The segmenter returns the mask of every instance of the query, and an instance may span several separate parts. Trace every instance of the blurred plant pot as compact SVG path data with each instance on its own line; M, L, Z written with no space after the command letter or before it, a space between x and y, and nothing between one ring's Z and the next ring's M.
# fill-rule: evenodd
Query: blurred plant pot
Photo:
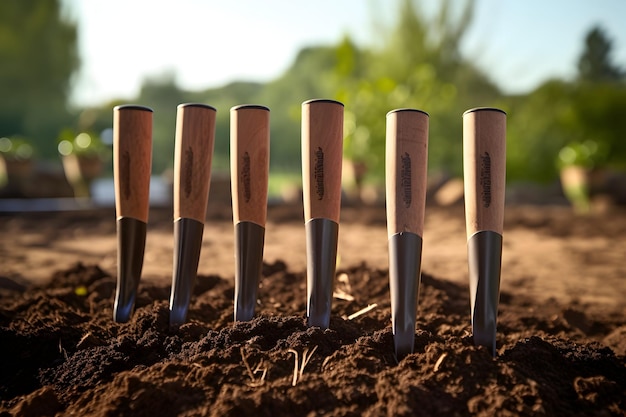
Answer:
M26 178L30 176L32 172L33 163L31 159L21 159L0 157L2 161L3 165L3 173L9 181L21 179Z
M368 171L368 167L367 163L363 161L344 158L342 162L342 190L349 202L353 202L362 203L366 200L371 200L364 197L364 180Z
M26 189L32 176L34 162L29 158L25 159L21 158L8 157L0 155L0 188L5 188L17 196L25 197L27 193Z
M590 212L591 170L587 167L575 165L568 166L562 167L560 171L560 178L563 191L565 196L570 202L575 211L582 214Z
M62 156L62 161L65 174L68 181L73 188L75 197L90 197L91 182L100 176L103 170L103 162L100 156L96 154L70 154Z

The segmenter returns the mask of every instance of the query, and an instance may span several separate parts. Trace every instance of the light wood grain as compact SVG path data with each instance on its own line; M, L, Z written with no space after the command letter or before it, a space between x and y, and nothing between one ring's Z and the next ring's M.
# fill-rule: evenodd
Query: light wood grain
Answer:
M388 113L386 119L386 194L387 228L389 237L397 233L410 232L423 237L427 176L429 115L421 111L412 109L399 109Z
M305 221L315 218L326 218L339 223L341 199L341 181L343 146L343 131L344 107L342 103L331 100L312 100L302 103L302 153L303 175L303 198L305 217Z
M478 231L489 230L502 234L503 228L506 175L506 115L502 110L487 108L471 109L463 114L464 187L465 198L466 229L468 238Z
M214 150L216 110L210 106L199 104L182 104L177 107L177 116L174 163L174 219L189 218L204 223L206 214L210 184L213 149Z
M152 157L152 125L153 113L151 109L141 106L126 105L113 107L114 129L113 151L114 155L114 176L116 207L116 217L131 217L147 223L149 210L149 191Z
M230 115L230 122L231 130L230 135L231 181L233 220L235 224L241 221L249 221L264 227L266 221L269 166L270 112L267 107L255 105L244 105L231 108Z

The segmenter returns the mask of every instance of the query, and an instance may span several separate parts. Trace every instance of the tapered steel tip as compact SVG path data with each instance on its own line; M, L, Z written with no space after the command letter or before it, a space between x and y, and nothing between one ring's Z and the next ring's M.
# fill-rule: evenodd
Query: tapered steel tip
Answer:
M177 326L184 324L186 320L193 286L193 279L195 279L195 275L189 276L184 276L176 275L172 289L172 293L170 297L170 325Z
M319 327L322 329L328 329L330 322L330 311L325 312L310 312L307 321L307 327Z
M329 327L332 303L334 278L336 268L338 233L338 223L326 218L314 218L305 223L307 244L307 322L309 327L315 326L324 329Z
M496 339L497 317L501 269L502 243L502 235L492 231L480 231L471 236L468 242L468 253L470 284L470 301L473 338L476 346L486 346L495 357L496 352Z
M190 302L196 278L201 250L204 224L196 220L189 218L179 218L174 223L174 262L170 300L170 325L175 326L181 325L185 323Z
M413 352L419 291L421 272L422 239L419 235L407 232L393 234L389 239L389 277L393 330L396 356L399 361Z
M114 321L120 323L128 322L132 315L134 309L135 301L142 270L146 235L146 223L134 218L126 217L120 217L117 221L118 249L118 274L114 305Z
M186 304L179 305L172 305L170 308L170 326L180 326L186 322L187 316L188 308Z
M497 356L496 355L496 325L495 321L490 323L482 323L482 326L473 325L473 334L474 344L477 346L484 346L489 350L493 357Z
M235 321L249 321L254 317L257 298L257 292L259 285L259 280L262 274L265 227L250 221L240 221L235 226L235 257L236 261L235 280L234 309L234 317Z
M234 316L235 321L249 321L253 319L255 314L255 310L254 307L242 308L240 307L235 311Z
M413 353L414 347L414 343L415 331L399 331L394 334L395 353L398 360L400 360Z
M113 316L115 322L120 323L125 323L129 321L132 315L134 307L134 296L129 300L125 300L122 302L116 300L114 307L114 312Z

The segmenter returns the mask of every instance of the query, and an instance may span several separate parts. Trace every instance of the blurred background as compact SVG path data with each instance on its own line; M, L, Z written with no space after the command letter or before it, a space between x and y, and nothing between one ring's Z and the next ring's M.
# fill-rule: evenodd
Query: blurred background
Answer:
M300 103L311 98L332 98L345 103L344 180L347 201L378 203L384 198L385 114L395 108L414 107L430 113L429 172L429 204L455 204L462 200L462 112L478 106L499 107L508 113L507 154L508 203L531 204L570 204L579 212L626 203L626 25L626 2L619 0L577 1L446 0L321 0L305 3L285 0L251 1L157 1L5 0L0 3L0 210L59 208L64 204L109 205L113 203L112 156L112 108L117 104L137 103L154 109L152 204L169 204L173 163L176 106L187 101L213 105L218 111L210 200L229 199L229 108L238 104L255 103L271 108L271 158L270 193L274 200L298 199L300 183Z

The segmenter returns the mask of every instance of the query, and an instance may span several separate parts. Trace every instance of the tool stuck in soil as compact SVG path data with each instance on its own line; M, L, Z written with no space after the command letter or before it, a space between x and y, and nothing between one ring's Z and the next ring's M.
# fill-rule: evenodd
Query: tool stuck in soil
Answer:
M387 226L389 246L389 280L392 316L392 328L397 359L401 359L407 355L413 353L420 280L426 192L429 115L423 111L412 109L400 109L388 112L386 123L386 196Z
M230 112L231 132L230 130L231 186L233 218L235 237L235 267L234 320L239 321L249 321L254 317L259 281L262 271L265 229L267 210L269 163L269 141L270 137L269 120L270 111L267 107L256 105L242 105L231 108Z
M506 131L506 113L498 109L490 108L477 108L466 111L463 115L463 139L465 208L469 271L471 319L474 343L488 348L494 357L496 354L496 329L500 287L505 189Z
M342 103L332 100L319 99L306 101L302 105L302 169L304 211L306 234L307 270L307 326L315 326L325 329L329 327L333 290L333 283L336 265L341 194L341 179L343 144L343 127L344 107Z
M215 132L216 109L210 106L201 104L180 104L177 109L174 167L174 245L172 282L170 300L170 325L180 325L185 323L192 293L196 278L201 250L205 217L208 200Z
M149 190L152 154L152 110L146 107L133 105L115 106L113 111L114 121L114 139L113 143L114 163L114 175L118 248L117 261L117 282L113 314L115 322L127 322L132 314L143 265L149 206Z

